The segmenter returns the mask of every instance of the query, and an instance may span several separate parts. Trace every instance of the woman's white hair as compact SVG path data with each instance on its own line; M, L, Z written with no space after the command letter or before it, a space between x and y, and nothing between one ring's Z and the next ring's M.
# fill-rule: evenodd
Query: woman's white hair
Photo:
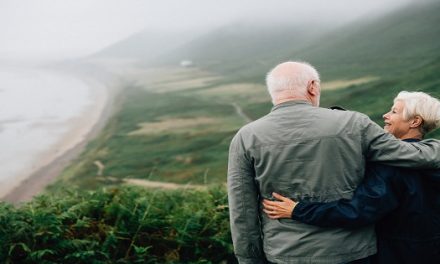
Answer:
M403 117L406 121L417 116L421 117L423 121L421 127L421 131L423 135L439 127L440 127L440 101L437 99L425 93L421 92L412 92L402 91L395 97L394 102L399 101L404 102Z
M312 66L306 62L297 62L289 61L279 65L274 68L267 74L266 79L266 83L268 91L273 100L276 98L276 94L281 91L289 90L293 91L299 95L306 95L308 82L311 80L316 80L314 81L320 82L319 75L318 71ZM299 66L301 66L301 71L298 71L294 76L290 75L282 74L277 74L276 71L280 65L287 65L289 64Z

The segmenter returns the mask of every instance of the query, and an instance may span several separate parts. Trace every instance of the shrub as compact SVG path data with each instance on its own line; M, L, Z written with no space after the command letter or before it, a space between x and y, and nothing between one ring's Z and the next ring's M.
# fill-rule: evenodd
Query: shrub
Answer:
M221 263L235 263L230 235L226 192L224 187L215 187L205 190L183 190L175 191L149 190L133 187L121 187L90 192L78 191L60 191L53 194L40 196L32 201L17 208L5 203L0 203L0 263Z

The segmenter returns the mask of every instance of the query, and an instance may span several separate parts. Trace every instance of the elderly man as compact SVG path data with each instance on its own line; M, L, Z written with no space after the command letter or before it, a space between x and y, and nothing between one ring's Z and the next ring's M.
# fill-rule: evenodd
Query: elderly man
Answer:
M354 190L362 179L366 160L379 161L393 166L436 168L440 167L440 143L435 140L426 140L416 145L398 140L373 122L366 116L357 112L332 110L319 108L320 88L319 73L307 63L287 62L275 67L267 76L267 84L274 106L269 114L241 128L232 141L230 146L228 172L228 189L231 229L235 252L240 263L264 263L268 261L276 263L345 263L365 258L377 252L373 225L357 229L323 228L300 223L290 219L271 220L261 211L261 202L263 198L270 199L273 192L298 200L326 202L343 198L350 198Z

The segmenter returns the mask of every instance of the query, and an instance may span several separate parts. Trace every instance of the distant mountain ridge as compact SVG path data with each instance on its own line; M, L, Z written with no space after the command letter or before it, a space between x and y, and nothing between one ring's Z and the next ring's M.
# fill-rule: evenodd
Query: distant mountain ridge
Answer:
M181 60L191 60L199 67L222 74L231 81L250 81L261 82L263 74L280 61L293 60L305 60L315 65L326 79L332 79L362 76L371 74L380 75L405 69L427 60L432 60L440 56L440 1L421 1L406 6L385 15L375 18L367 18L336 29L324 24L284 24L270 25L237 23L223 27L188 41L188 36L180 35L154 34L150 32L142 32L111 46L95 55L101 57L110 56L122 58L127 57L138 59L144 66L171 65L179 65Z
M269 26L256 28L249 26L230 26L205 35L159 58L169 62L180 54L195 61L200 65L214 71L235 75L244 79L256 80L278 62L289 60L303 60L308 61L315 65L326 78L335 78L361 76L368 74L376 74L381 75L384 71L391 72L414 66L424 61L434 59L440 55L440 1L421 1L406 6L382 16L357 21L337 29L332 29L325 25L314 24Z
M322 38L320 42L310 46L296 54L312 62L321 68L330 76L340 76L348 74L362 75L368 73L383 74L384 70L389 73L410 67L417 66L424 61L431 61L440 56L440 12L440 1L426 2L422 1L408 6L373 21L363 22L353 25L348 25ZM326 70L336 65L336 70Z
M228 73L243 69L249 63L254 63L265 64L282 58L292 50L300 50L308 45L321 34L330 30L325 27L318 25L309 25L308 29L305 25L277 24L279 25L258 25L242 23L237 23L213 31L189 42L170 53L163 55L160 59L165 62L171 63L180 57L190 58L203 67L224 73Z
M153 61L162 55L184 44L188 37L184 37L186 33L160 33L147 30L143 30L123 40L113 44L90 56L94 58L132 59L134 59L145 62Z

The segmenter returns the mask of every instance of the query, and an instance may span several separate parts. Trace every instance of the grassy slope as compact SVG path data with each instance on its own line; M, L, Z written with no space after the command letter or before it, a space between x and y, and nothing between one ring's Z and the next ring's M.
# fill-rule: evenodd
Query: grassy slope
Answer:
M200 53L192 55L205 63L206 69L217 69L214 80L198 86L189 85L184 79L197 79L196 75L179 75L183 82L170 82L169 86L176 88L177 92L156 93L157 83L147 84L141 82L136 88L128 89L123 110L115 116L99 139L92 143L79 160L65 172L59 185L74 183L84 187L94 188L110 182L96 176L97 169L93 162L99 159L105 166L104 175L121 179L126 177L187 183L216 183L225 181L228 144L235 131L245 123L235 112L232 103L237 103L253 120L269 112L271 105L261 83L265 75L258 67L247 70L230 72L236 67L235 61L250 61L255 59L252 55L259 53L258 58L270 58L274 53L259 45L251 49L245 48L259 37L254 31L237 38L240 34L235 31L217 32L216 38L207 37L193 44ZM310 59L323 74L323 79L350 78L369 75L378 76L377 80L333 91L323 91L322 106L338 105L366 113L380 124L382 114L391 106L393 97L401 90L422 90L440 98L438 88L440 81L439 46L440 40L438 8L440 4L432 3L431 5L402 10L375 22L371 21L345 28L323 37L326 40L293 52L297 56ZM172 129L156 134L128 136L130 132L137 130L142 123L155 123L171 119L189 119L198 117L209 117L219 120L221 124L210 130L202 126L189 127L184 131ZM292 52L291 47L282 47L281 43L271 44L277 51ZM217 43L225 36L229 36L228 43L212 47L213 43ZM251 86L242 88L236 80ZM440 133L436 132L429 136L439 137ZM225 63L217 64L222 57ZM273 65L266 65L266 71Z
M351 76L384 75L394 74L398 77L414 67L418 67L439 56L440 44L440 28L436 25L440 24L440 17L437 13L440 9L440 2L433 2L429 3L421 3L395 12L378 19L360 22L356 25L350 25L323 37L321 41L301 51L295 55L310 61L318 67L325 78L346 78Z
M228 145L237 128L243 124L242 120L235 115L234 109L231 105L223 103L214 103L202 98L198 99L174 93L156 94L137 87L133 87L127 91L122 111L114 117L104 131L101 137L90 144L87 149L71 167L67 169L59 182L75 183L83 187L94 188L105 183L105 177L121 178L139 178L151 180L160 180L181 183L219 183L225 181L225 175ZM135 135L129 135L129 133L138 130L140 123L156 124L162 120L192 120L196 117L210 118L219 122L203 126L195 124L186 129L176 129L164 132ZM97 167L93 164L97 159L105 165L104 178L96 177Z
M255 119L269 111L270 105L261 83L265 72L273 65L269 62L273 52L264 55L270 59L257 66L234 72L235 66L220 68L217 72L228 73L227 77L214 75L216 81L194 86L179 87L178 92L156 93L156 85L133 80L138 86L127 88L121 112L114 116L100 136L88 146L86 151L65 171L59 181L52 187L50 195L41 197L17 209L0 202L0 262L11 263L197 263L234 263L228 227L228 213L226 205L226 194L222 186L203 191L185 191L163 192L134 188L104 189L96 192L58 191L64 187L71 189L75 185L87 190L102 186L118 184L117 180L125 177L146 178L166 181L204 183L225 182L227 148L232 135L244 123L230 103L236 103L250 116ZM440 98L440 54L437 50L440 35L437 28L436 4L415 16L408 10L362 28L345 29L316 46L302 51L301 56L308 57L321 71L325 80L370 75L380 76L379 80L323 93L323 106L336 104L367 113L378 122L382 113L390 107L392 98L399 90L423 90ZM134 136L127 135L139 129L139 124L146 123L156 124L165 120L190 119L196 116L221 120L221 125L194 127L172 129L160 135L152 133ZM104 176L97 177L96 159L105 165ZM430 135L440 139L440 131ZM238 81L245 84L224 85ZM402 44L405 36L413 36ZM194 79L193 74L183 78ZM399 15L406 18L399 21ZM206 67L216 69L207 63Z
M262 82L265 73L278 62L293 59L309 61L319 69L324 79L334 79L356 77L374 74L383 75L384 71L395 73L400 73L401 69L411 68L415 64L422 63L437 55L440 48L440 28L436 25L440 24L440 17L437 12L440 8L440 3L435 1L426 3L425 1L380 17L354 22L339 29L330 31L327 26L318 24L310 25L279 25L272 27L262 27L258 28L244 25L234 25L223 28L199 38L162 58L169 62L182 57L193 59L199 66L224 75L229 82L244 81Z

